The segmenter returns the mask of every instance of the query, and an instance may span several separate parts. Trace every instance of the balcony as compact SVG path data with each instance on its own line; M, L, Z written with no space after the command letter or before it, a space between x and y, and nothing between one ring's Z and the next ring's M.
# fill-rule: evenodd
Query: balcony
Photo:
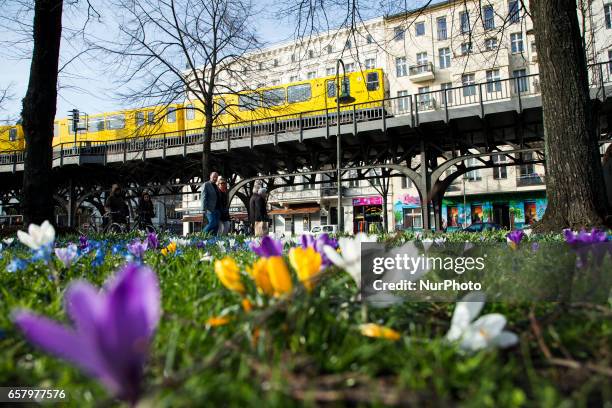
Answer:
M409 67L409 77L411 81L416 83L433 80L435 78L433 66L434 65L430 62L426 63L412 66Z
M534 186L544 185L545 181L544 176L535 173L531 174L521 175L516 178L517 187L521 187Z

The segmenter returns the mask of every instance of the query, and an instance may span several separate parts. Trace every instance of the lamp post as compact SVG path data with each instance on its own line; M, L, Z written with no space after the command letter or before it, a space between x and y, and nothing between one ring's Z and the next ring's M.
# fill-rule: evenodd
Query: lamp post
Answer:
M341 132L340 109L340 105L353 102L355 99L350 96L350 90L345 81L346 77L346 72L345 65L342 59L338 59L336 65L336 94L337 116L337 137L336 141L337 153L337 185L338 229L339 231L343 231L344 225L342 206L341 177L341 156L342 158L341 149ZM343 72L342 81L340 83L340 77L339 70L341 64Z

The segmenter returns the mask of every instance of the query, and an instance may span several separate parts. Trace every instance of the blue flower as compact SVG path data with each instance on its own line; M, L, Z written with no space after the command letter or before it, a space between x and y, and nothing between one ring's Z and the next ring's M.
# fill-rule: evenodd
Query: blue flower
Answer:
M105 251L99 248L97 248L95 253L94 258L91 264L95 267L101 266L104 262L105 258Z
M11 273L14 273L20 271L24 269L28 266L28 262L27 261L20 258L14 258L7 266L7 271Z

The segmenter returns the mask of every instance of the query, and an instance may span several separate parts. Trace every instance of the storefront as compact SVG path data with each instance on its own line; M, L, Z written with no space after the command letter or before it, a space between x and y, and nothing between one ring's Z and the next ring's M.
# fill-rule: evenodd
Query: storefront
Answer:
M371 196L369 197L356 197L352 199L353 211L353 232L377 233L383 231L383 201L381 196Z
M502 194L483 196L470 196L464 205L462 197L445 198L443 201L442 210L443 227L450 231L459 230L474 223L487 222L498 224L507 229L519 229L534 223L542 218L546 208L547 202L544 191L524 193Z
M300 235L310 231L313 225L319 225L321 208L318 204L300 204L282 208L273 209L268 212L273 221L270 229L276 236L287 236Z

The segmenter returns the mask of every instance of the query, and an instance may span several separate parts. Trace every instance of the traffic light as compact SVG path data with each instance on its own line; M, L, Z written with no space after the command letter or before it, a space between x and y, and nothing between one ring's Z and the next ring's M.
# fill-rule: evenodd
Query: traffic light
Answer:
M80 117L80 113L78 109L72 109L69 113L69 117L71 118L72 122L72 129L75 134L79 129L78 125L79 123Z

